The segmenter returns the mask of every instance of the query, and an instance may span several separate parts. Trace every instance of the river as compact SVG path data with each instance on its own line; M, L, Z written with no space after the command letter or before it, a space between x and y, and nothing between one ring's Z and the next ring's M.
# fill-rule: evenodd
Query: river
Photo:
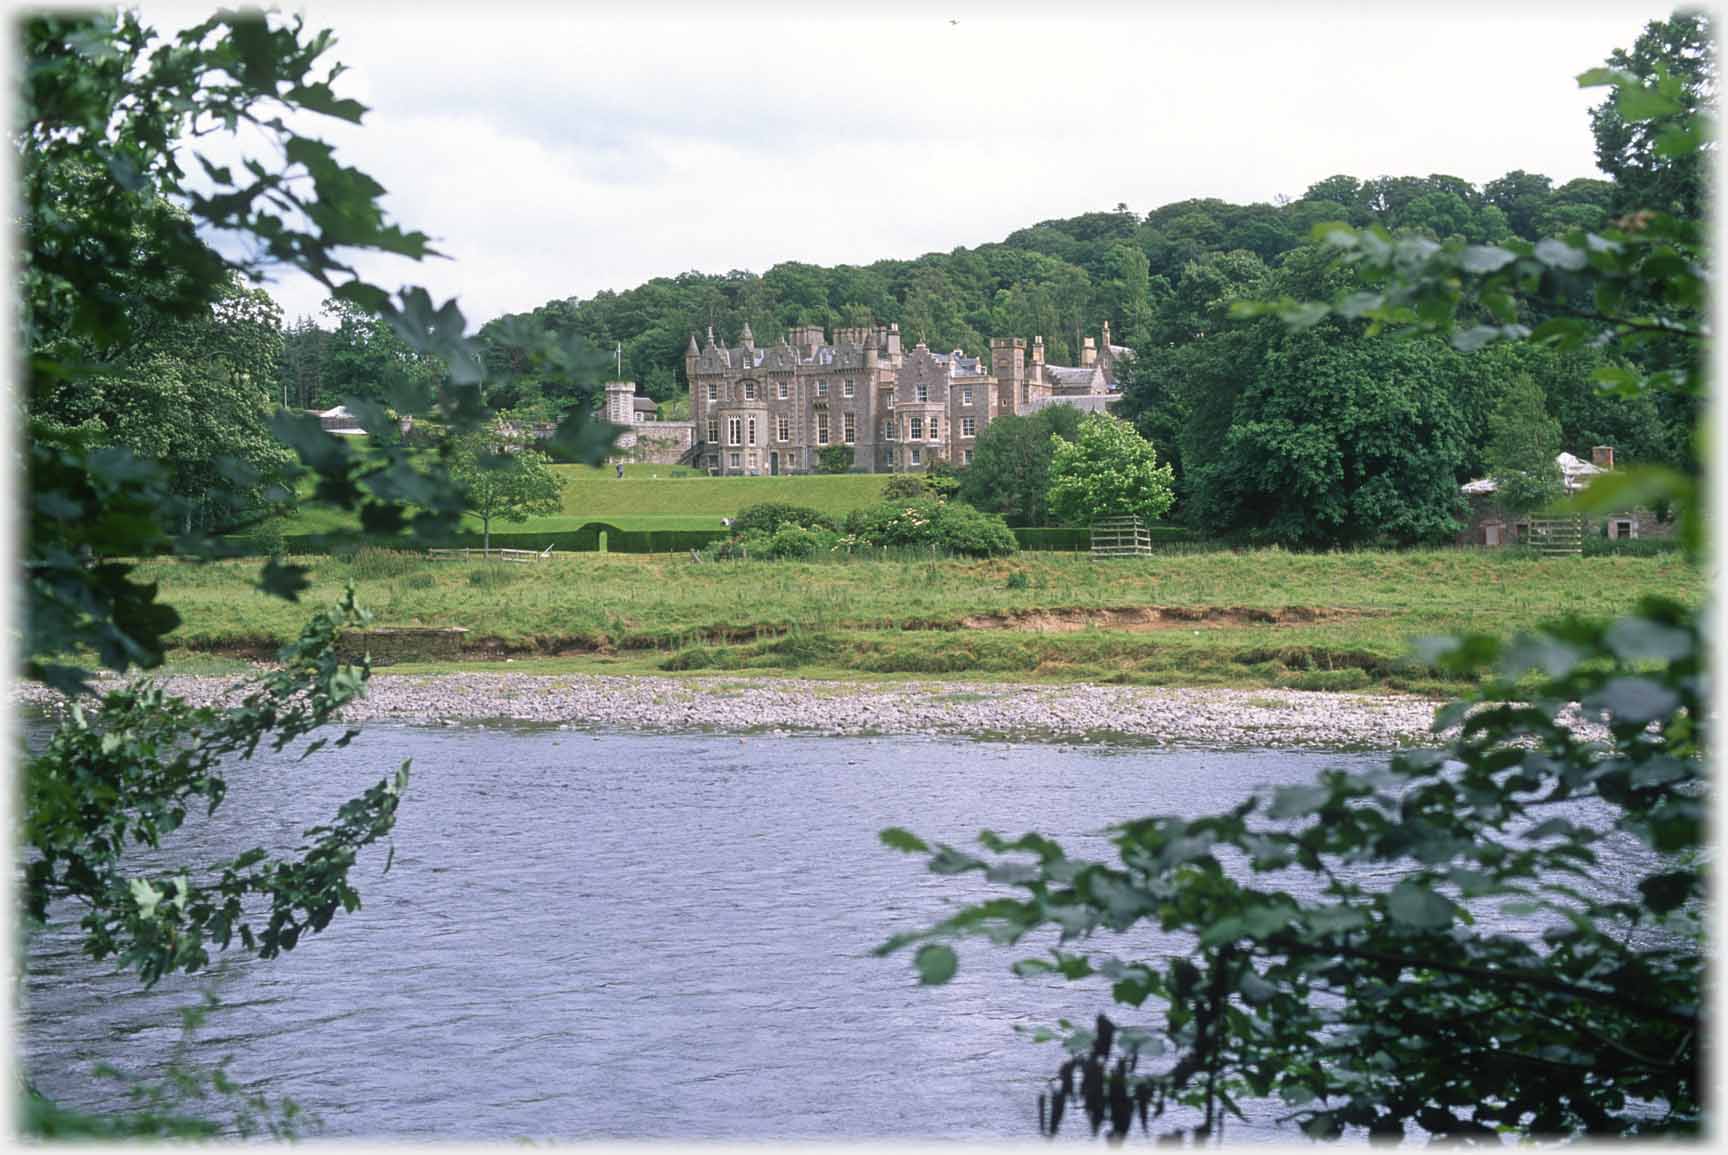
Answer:
M353 745L299 762L277 757L233 778L221 828L183 830L176 853L233 853L255 844L292 845L299 831L410 756L415 766L387 874L381 848L354 868L365 906L273 962L233 959L209 974L168 978L151 990L84 957L65 921L32 942L20 1028L26 1069L44 1092L72 1106L116 1107L114 1084L93 1074L99 1062L144 1075L161 1070L179 1034L175 1012L212 990L222 1003L198 1037L203 1061L231 1054L234 1077L273 1098L289 1095L320 1118L324 1136L409 1138L1034 1138L1037 1094L1058 1053L1020 1038L1011 1027L1109 1011L1107 985L1013 978L1010 962L1033 952L966 943L959 976L944 988L919 988L907 958L868 955L887 934L921 925L980 888L927 875L920 861L882 848L876 831L901 824L930 839L969 844L980 828L1055 835L1075 854L1106 855L1105 824L1149 812L1197 815L1232 806L1253 786L1309 781L1323 767L1361 765L1385 755L1113 749L902 738L644 736L545 729L421 728L372 724ZM1269 1106L1233 1137L1301 1140L1289 1124L1275 1129Z

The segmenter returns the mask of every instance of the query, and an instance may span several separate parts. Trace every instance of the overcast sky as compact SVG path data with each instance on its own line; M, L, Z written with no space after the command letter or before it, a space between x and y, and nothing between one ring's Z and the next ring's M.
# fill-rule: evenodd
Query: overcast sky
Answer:
M764 270L781 261L858 264L989 242L1034 222L1127 204L1139 213L1187 197L1266 202L1330 176L1453 174L1479 184L1518 167L1563 180L1597 175L1586 113L1601 91L1581 92L1572 78L1670 10L1661 3L1470 4L1381 11L1367 5L1234 5L1221 14L1197 5L1015 6L848 4L831 17L804 14L823 5L695 8L284 5L337 32L336 57L351 67L337 88L372 107L361 130L333 124L322 134L390 190L386 205L402 225L428 232L452 261L363 261L362 270L387 288L410 282L459 299L471 322L685 271ZM305 277L270 286L290 318L316 312L323 293ZM151 4L146 12L163 31L201 16L197 8Z

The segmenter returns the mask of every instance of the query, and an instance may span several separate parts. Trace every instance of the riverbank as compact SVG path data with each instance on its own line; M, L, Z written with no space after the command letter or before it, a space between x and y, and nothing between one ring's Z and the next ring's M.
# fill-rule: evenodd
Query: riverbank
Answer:
M763 677L688 678L459 672L439 675L374 675L364 699L345 710L344 721L443 724L508 722L624 731L963 736L1072 741L1097 740L1189 748L1389 749L1428 741L1436 701L1413 696L1293 691L941 682L850 683ZM216 703L232 695L240 680L232 677L171 676L162 679L169 691L196 703ZM17 689L16 700L48 706L58 699L37 685Z
M1087 556L1025 553L997 560L693 563L688 556L579 554L527 566L433 561L414 554L365 551L350 558L310 558L312 588L295 604L260 593L255 560L198 565L157 562L139 568L184 619L169 641L186 657L265 660L300 630L311 607L334 601L350 581L380 627L466 630L457 656L426 654L423 675L515 661L562 664L539 674L760 676L770 674L809 679L1010 681L1056 687L1085 684L1454 695L1466 685L1411 656L1414 637L1475 631L1507 636L1568 615L1612 617L1653 593L1695 603L1706 588L1700 571L1681 557L1544 557L1499 549L1297 554L1266 550L1163 554L1101 562Z

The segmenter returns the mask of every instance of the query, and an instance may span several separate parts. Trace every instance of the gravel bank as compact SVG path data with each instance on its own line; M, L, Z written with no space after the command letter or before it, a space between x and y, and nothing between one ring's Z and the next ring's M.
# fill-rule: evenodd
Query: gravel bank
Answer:
M789 731L840 734L969 735L1056 739L1092 738L1191 747L1389 748L1428 741L1436 703L1417 697L1270 690L1172 689L1084 685L1024 685L956 682L844 683L772 678L727 677L676 679L647 676L536 675L466 672L432 676L374 675L366 698L347 710L344 720L447 724L503 721L651 731ZM169 677L168 689L195 702L220 701L237 683L230 677ZM46 703L53 696L35 686L20 686L16 700Z

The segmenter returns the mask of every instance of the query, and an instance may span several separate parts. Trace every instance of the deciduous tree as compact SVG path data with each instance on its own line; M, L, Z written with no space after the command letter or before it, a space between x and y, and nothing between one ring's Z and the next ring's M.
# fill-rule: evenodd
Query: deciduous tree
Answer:
M1564 495L1561 471L1555 459L1561 450L1560 423L1548 415L1541 390L1528 375L1516 376L1491 417L1491 434L1485 456L1495 488L1494 502L1511 514L1534 512L1554 503Z
M495 520L520 523L532 516L552 516L561 511L562 479L551 471L549 458L520 442L508 440L491 430L466 435L456 448L451 464L451 474L464 490L464 510L482 521L483 547L489 553L491 524Z
M1062 523L1085 526L1109 517L1137 516L1148 522L1161 518L1173 502L1171 466L1157 463L1155 448L1127 422L1102 413L1084 415L1072 440L1053 434L1046 501L1051 511Z

